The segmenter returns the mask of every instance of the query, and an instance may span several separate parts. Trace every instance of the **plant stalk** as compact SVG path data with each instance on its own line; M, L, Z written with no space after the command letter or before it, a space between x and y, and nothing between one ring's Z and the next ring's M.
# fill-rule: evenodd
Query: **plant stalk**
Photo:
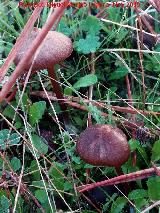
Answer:
M48 72L52 86L57 98L59 104L62 111L63 118L66 125L69 123L69 116L67 110L67 106L65 102L64 104L64 99L65 101L64 96L62 90L62 89L59 82L58 82L55 70L53 66L49 66L51 67L48 67Z

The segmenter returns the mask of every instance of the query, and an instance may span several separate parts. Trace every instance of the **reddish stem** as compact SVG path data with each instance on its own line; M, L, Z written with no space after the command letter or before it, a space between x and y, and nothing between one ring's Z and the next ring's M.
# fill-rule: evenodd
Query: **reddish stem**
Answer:
M54 67L53 66L49 66L51 67L48 67L48 71L50 78L52 86L56 95L57 99L62 111L63 111L63 117L66 125L67 123L68 125L69 119L69 117L67 111L67 107L65 103L64 102L64 96L62 92L62 89L57 79L57 78Z
M68 100L65 96L64 102L70 106L84 111L88 111L87 107L84 106L74 102L70 101L70 99L73 100L71 99L77 100L78 102L77 98L74 99L74 97L68 97ZM142 123L144 122L138 122L134 123L130 121L126 120L125 121L121 121L121 124L125 125L127 128L132 129L136 129L144 124ZM42 91L35 91L37 92L32 92L31 95L39 96L40 97L44 98L48 99L47 98L46 94ZM57 98L53 96L54 95L48 92L48 97L50 100L57 101ZM159 113L157 112L152 112L146 111L148 115L159 115ZM112 119L117 122L120 121L120 118L116 117L117 116L112 116ZM157 130L153 133L159 136L160 132L160 128L157 127ZM114 107L113 109L116 111L119 111L122 108L120 107L114 106ZM128 108L123 107L123 111L126 113L132 113L132 110L131 112L127 111ZM108 117L108 114L103 112L100 114L105 117ZM98 103L92 102L94 106L94 104L102 107L100 103ZM88 100L83 99L84 102L88 102ZM142 110L136 110L139 111L135 113L137 113L141 111ZM119 110L115 109L114 109L115 107L118 108ZM152 132L154 132L151 129L149 130ZM106 109L107 106L104 104ZM111 109L112 107L113 107L112 105Z
M118 112L126 113L137 114L147 115L160 116L160 112L146 111L140 110L135 108L129 107L113 106L109 106L112 110L114 110ZM68 96L64 98L64 101L68 104L72 106L72 105L80 109L82 108L82 110L86 110L86 108L79 104L75 103L80 101L80 98L71 96ZM88 103L90 102L95 106L102 108L106 108L108 107L105 103L96 101L89 101L88 99L84 99L83 97L83 102ZM32 92L31 95L39 96L43 98L47 98L44 92L42 91L38 91L36 92ZM55 101L58 100L54 97L53 93L48 92L48 95L51 100Z
M100 187L105 186L118 184L132 181L137 181L135 180L146 178L156 174L159 175L158 171L157 173L158 168L154 169L156 168L148 168L150 169L146 169L139 171L128 174L121 175L117 177L112 178L108 180L103 181L90 184L84 185L81 186L76 189L81 193L92 189L96 187Z

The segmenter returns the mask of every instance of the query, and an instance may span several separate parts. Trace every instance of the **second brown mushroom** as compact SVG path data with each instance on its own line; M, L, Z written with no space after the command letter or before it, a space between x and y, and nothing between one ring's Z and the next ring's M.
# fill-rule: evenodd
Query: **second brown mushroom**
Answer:
M130 154L130 150L129 145L127 141L126 135L123 133L121 129L106 124L100 125L102 124L99 124L86 128L86 130L81 133L76 145L76 150L79 155L86 163L97 166L104 166L115 167L116 170L118 174L120 173L120 169L121 165L125 163L129 158Z

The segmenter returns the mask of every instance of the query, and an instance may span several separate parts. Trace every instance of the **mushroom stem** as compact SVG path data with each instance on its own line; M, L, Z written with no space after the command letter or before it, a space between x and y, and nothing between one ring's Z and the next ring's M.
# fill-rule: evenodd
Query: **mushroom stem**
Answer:
M58 102L63 113L63 117L65 124L68 124L69 122L69 117L67 111L67 106L64 102L64 96L62 92L62 89L59 83L58 83L56 74L55 70L53 66L49 66L48 68L48 72L52 86L58 100Z
M121 169L121 167L115 167L116 172L118 176L123 175L123 173Z

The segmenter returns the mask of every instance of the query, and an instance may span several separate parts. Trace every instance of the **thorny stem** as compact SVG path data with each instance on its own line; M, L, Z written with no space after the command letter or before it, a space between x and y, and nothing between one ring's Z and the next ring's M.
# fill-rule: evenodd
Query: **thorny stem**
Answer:
M33 43L33 44L29 50L28 49L25 55L24 55L22 59L19 63L15 70L10 77L8 82L4 85L0 93L0 102L3 101L8 93L9 92L16 81L16 80L24 71L26 67L31 60L34 55L35 55L36 51L47 35L48 31L52 28L53 25L61 14L64 12L65 8L66 7L58 7L60 8L56 8L53 13L50 17L49 19L44 25L42 29L35 39ZM62 0L61 4L62 3L64 2L68 3L70 1L68 0Z
M84 185L77 187L77 190L81 193L85 192L86 191L90 190L96 187L100 187L105 186L118 184L132 181L135 181L139 179L143 179L149 177L153 175L158 175L160 174L156 171L160 169L159 167L157 168L156 166L156 169L154 168L145 169L140 171L135 172L128 174L121 175L117 177L112 178L108 180L103 181L90 184Z

